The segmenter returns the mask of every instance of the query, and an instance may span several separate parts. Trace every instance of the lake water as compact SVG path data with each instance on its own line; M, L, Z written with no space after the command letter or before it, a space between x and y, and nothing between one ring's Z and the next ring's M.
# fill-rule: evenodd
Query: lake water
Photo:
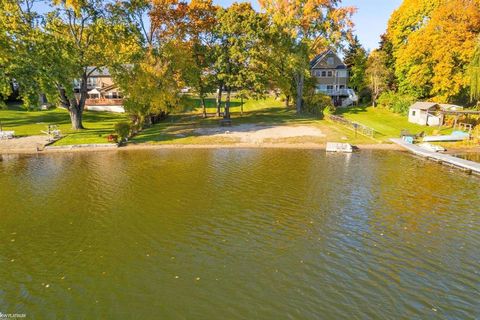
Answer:
M159 150L151 151L59 154L25 157L4 156L0 162L0 313L25 313L28 319L379 319L479 319L480 313L480 179L403 153L387 152L362 152L351 155L326 155L323 151L293 150Z

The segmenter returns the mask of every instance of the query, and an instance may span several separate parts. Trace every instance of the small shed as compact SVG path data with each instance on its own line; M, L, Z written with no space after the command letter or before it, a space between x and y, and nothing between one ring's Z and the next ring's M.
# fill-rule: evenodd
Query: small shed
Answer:
M409 113L408 122L415 123L420 125L437 126L442 124L444 116L438 112L442 109L439 104L432 102L418 102L409 107Z

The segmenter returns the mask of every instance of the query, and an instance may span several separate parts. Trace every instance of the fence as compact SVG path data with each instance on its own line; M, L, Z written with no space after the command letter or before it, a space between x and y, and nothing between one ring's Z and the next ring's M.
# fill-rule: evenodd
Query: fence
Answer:
M356 132L373 138L375 134L375 130L362 124L348 120L343 117L334 115L329 115L329 119L335 122L343 125L348 127Z

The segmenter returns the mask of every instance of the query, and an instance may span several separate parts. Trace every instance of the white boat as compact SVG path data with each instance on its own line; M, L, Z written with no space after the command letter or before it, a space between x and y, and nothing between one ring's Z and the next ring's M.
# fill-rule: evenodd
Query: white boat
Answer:
M341 143L331 142L327 142L326 149L327 152L335 152L348 153L352 153L354 150L353 146L347 143Z
M446 151L444 147L439 146L424 142L424 143L419 144L418 146L426 150L434 152L442 152Z

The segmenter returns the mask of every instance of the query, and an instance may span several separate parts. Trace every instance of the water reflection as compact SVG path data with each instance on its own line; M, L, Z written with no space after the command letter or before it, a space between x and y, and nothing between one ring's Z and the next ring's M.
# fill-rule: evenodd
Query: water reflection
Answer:
M475 318L479 313L480 220L478 214L480 186L476 178L398 153L380 152L363 152L350 155L326 155L322 151L266 150L166 150L139 152L116 152L19 157L0 162L0 280L0 312L25 312L35 318L189 318L227 319L340 318L435 318Z

